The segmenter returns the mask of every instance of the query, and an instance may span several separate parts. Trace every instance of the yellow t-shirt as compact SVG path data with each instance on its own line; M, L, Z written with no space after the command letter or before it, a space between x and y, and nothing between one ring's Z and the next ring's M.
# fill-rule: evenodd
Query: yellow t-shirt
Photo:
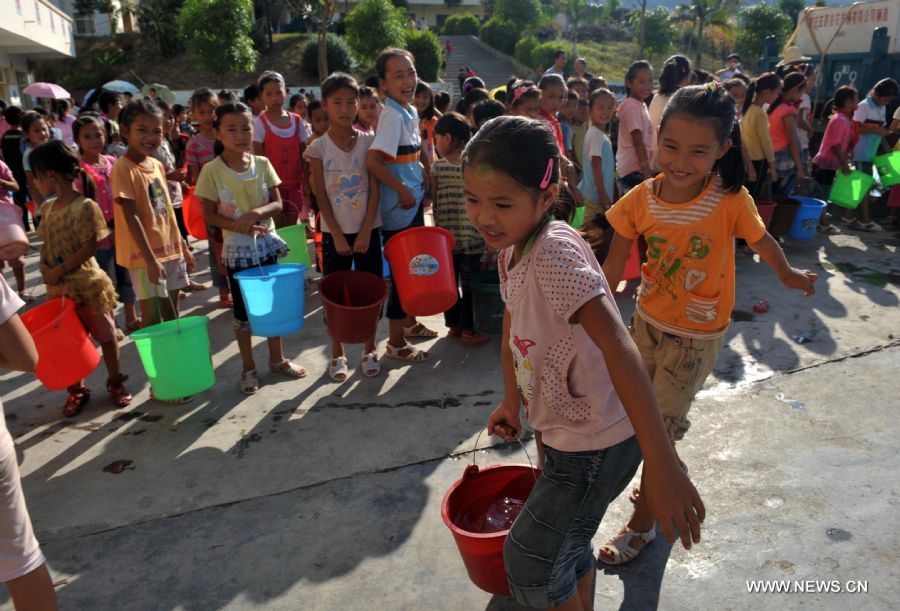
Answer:
M740 124L742 140L746 145L751 161L767 160L771 165L774 161L774 152L769 127L768 117L759 105L753 104L742 117Z
M263 156L251 156L249 167L245 172L239 173L228 167L221 156L217 156L213 161L205 165L200 172L195 190L195 195L217 203L217 211L225 217L233 219L269 203L269 188L280 185L281 181L268 159ZM271 218L260 221L270 230L274 228L274 223ZM240 235L229 230L222 230L225 237Z
M766 233L765 225L759 216L752 198L744 187L739 193L725 192L718 177L710 183L696 199L682 204L671 204L656 197L654 187L665 176L661 174L654 179L649 179L628 193L608 211L606 217L617 233L630 240L643 235L648 244L647 262L643 264L637 303L637 312L650 323L664 331L682 336L704 339L717 337L727 330L734 302L734 238L744 238L749 244L760 240Z
M137 213L155 256L161 263L182 257L181 240L173 208L170 201L165 173L162 164L154 158L146 158L142 164L136 164L124 155L115 163L111 175L111 189L115 203L114 210L116 259L118 264L129 269L145 268L147 264L127 225L120 200L127 199L136 201Z

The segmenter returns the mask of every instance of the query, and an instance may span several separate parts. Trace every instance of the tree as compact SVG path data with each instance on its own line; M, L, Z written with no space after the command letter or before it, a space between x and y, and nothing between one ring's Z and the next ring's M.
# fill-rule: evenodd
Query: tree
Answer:
M669 10L663 6L659 6L654 9L646 12L644 16L645 26L645 44L638 57L644 57L645 50L652 56L658 56L666 54L671 50L677 36L677 32ZM638 11L633 11L631 15L632 21L639 19Z
M137 22L142 35L149 40L159 55L163 57L171 57L182 51L183 47L178 35L177 14L183 4L184 0L142 0L137 9Z
M778 6L785 14L789 16L793 24L797 24L798 17L805 7L806 2L803 0L779 0Z
M320 83L329 75L327 33L336 11L336 0L287 0L287 4L300 15L307 18L316 28L318 55L318 70Z
M219 75L243 71L251 71L255 69L258 54L253 47L253 42L250 35L253 24L252 0L187 0L178 13L177 22L181 38L185 40L190 51L198 55L200 66L208 72Z
M577 48L578 30L580 26L586 25L597 22L602 17L602 9L598 5L590 4L585 0L555 0L554 7L558 13L564 14L567 18L571 29L572 39L572 54L573 58L578 56Z
M450 15L444 23L443 34L448 35L477 35L479 30L479 19L473 14L465 11L465 13Z
M537 0L495 0L493 13L495 17L502 21L506 21L515 25L520 32L533 28L540 20L542 16L541 3Z
M731 29L728 12L735 4L735 0L691 0L691 4L680 4L676 10L676 20L689 22L696 29L697 37L697 48L694 62L694 66L698 68L702 67L702 55L704 38L710 28L716 27L724 29Z
M793 29L793 25L789 16L776 6L768 4L758 4L745 7L737 14L738 34L736 39L735 50L746 60L750 60L755 64L758 58L762 57L764 51L765 37L760 35L760 32L764 32L775 37L780 49Z
M421 30L410 30L407 35L405 48L414 55L416 69L421 79L427 82L433 82L438 80L442 56L442 51L440 43L435 33L429 29Z
M407 21L405 10L396 7L388 0L364 0L345 17L346 36L351 47L359 60L363 62L372 62L385 47L402 47L406 41Z

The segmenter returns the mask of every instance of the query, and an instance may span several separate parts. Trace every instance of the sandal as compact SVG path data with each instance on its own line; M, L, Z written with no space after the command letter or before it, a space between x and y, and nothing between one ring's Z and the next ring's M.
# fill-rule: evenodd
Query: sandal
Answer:
M489 342L491 338L490 336L473 331L463 331L461 338L461 344L464 346L477 346Z
M210 287L204 284L197 283L191 280L188 285L184 290L188 292L198 292L206 290Z
M70 386L67 390L68 394L67 400L63 407L63 415L66 417L74 417L79 414L90 399L90 390L83 384Z
M253 370L242 372L240 379L239 386L241 392L246 395L253 395L259 390L259 383L256 370L254 368Z
M360 366L365 377L377 377L381 372L381 365L378 359L376 352L372 352L363 354Z
M233 307L233 298L230 292L226 290L220 290L220 308L228 309Z
M347 358L343 356L332 359L329 368L329 375L331 379L337 382L342 382L346 380L349 374Z
M423 338L428 339L435 338L439 335L436 331L429 329L422 324L417 322L417 323L410 327L405 327L403 328L405 338Z
M843 232L837 226L833 224L827 225L817 224L817 231L824 234L831 235L838 235Z
M126 322L126 329L129 334L134 331L138 330L142 328L142 319L138 318L130 322Z
M459 337L463 335L463 331L461 327L450 327L448 330L447 336L450 337Z
M275 364L269 363L271 372L280 373L292 378L297 379L303 378L307 376L307 372L304 368L292 363L289 359L285 359L279 363Z
M112 398L115 405L120 408L127 407L132 402L133 396L124 388L124 382L128 380L128 376L120 373L114 377L107 380L107 389Z
M126 336L124 332L117 326L116 327L115 333L116 343L120 343L124 340Z
M388 358L413 362L421 362L426 360L430 357L427 352L418 350L411 344L408 341L403 347L395 347L389 343L386 344L386 351L384 357Z
M651 530L643 532L632 530L626 526L621 532L601 547L597 558L599 562L609 566L621 565L634 559L649 543L653 541L656 535L655 525ZM643 543L640 548L635 548L630 545L631 541L635 537L639 538ZM604 551L608 553L611 557L605 556Z

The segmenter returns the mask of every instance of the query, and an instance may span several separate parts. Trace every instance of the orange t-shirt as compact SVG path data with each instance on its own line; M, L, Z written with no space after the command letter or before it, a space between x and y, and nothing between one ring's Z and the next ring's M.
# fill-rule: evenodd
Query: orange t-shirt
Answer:
M632 241L642 234L648 243L647 262L643 264L637 302L637 312L650 323L662 330L676 335L705 339L717 337L726 332L733 306L735 281L734 238L742 238L753 244L765 235L766 229L746 188L737 193L725 192L718 177L710 183L696 199L682 204L671 204L660 199L654 193L654 188L663 177L661 173L654 179L648 179L619 200L607 213L606 217L617 233Z

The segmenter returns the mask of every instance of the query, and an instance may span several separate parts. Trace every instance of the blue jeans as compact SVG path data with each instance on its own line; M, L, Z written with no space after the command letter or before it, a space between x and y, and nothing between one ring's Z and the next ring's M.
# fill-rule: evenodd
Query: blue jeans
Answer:
M591 543L608 506L624 489L633 477L642 458L636 437L632 436L619 444L598 451L576 452L562 452L545 445L545 466L523 510L511 528L504 547L504 562L512 595L519 604L537 608L546 608L559 606L576 594L576 581L595 570L595 560Z
M110 278L113 282L118 293L119 297L121 303L131 304L135 304L135 295L129 273L127 269L115 263L115 247L108 248L98 248L95 252L95 257L99 266Z

